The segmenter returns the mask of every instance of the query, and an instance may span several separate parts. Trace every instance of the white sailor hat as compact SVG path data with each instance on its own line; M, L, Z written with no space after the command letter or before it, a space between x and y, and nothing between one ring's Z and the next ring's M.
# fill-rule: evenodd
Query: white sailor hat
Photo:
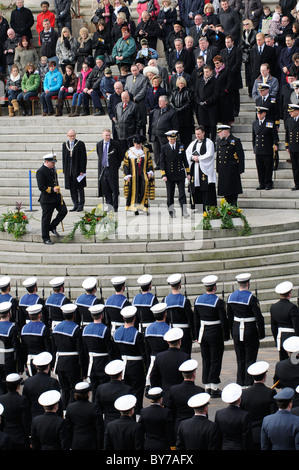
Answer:
M114 402L114 407L119 411L127 411L131 409L135 406L137 400L135 396L131 394L127 394L120 397Z
M198 365L198 361L197 361L194 359L190 359L185 361L179 366L179 371L182 372L191 372L197 369Z
M38 313L42 310L43 306L44 305L38 304L34 304L36 305L31 305L26 308L26 312L27 311L29 315L34 315Z
M13 304L9 301L4 302L0 303L0 315L1 313L5 313L7 312L11 309L12 305Z
M55 278L54 278L49 282L52 287L58 287L64 284L65 280L65 278L63 277L57 277Z
M132 317L136 314L137 308L135 306L131 305L124 307L120 312L123 318L128 318Z
M9 285L11 280L9 276L4 276L0 278L0 288L7 287L5 286Z
M164 334L163 339L168 342L176 341L182 338L184 333L182 329L177 327L173 327L175 328L171 328Z
M58 403L61 397L61 395L59 391L55 390L50 390L41 394L38 399L38 403L43 406L50 406L55 404Z
M252 375L253 376L257 376L265 373L269 368L269 363L265 361L257 361L249 366L247 370L248 374Z
M170 275L167 279L167 283L171 285L174 285L180 282L181 280L181 274L177 273Z
M4 410L4 408L2 404L0 402L0 416L3 414Z
M137 279L137 283L142 286L145 285L147 285L151 283L152 279L152 275L148 274L145 274L141 276Z
M251 274L249 273L243 273L236 275L236 277L235 277L238 282L244 282L248 281L251 277Z
M204 392L200 393L199 393L190 397L187 403L190 408L197 408L201 407L205 405L209 402L210 398L210 396L208 393Z
M202 280L202 282L205 286L209 286L213 285L217 282L218 278L216 275L207 275L209 276L205 276Z
M224 124L220 124L218 125L217 126L217 132L221 132L222 130L226 130L232 128L228 125Z
M30 287L36 284L37 282L37 278L35 277L31 277L24 280L23 285L25 288Z
M145 393L146 398L153 399L157 399L163 396L164 394L164 392L162 388L160 387L152 387Z
M171 130L169 131L168 131L164 134L168 137L175 138L177 138L178 132L178 130Z
M270 87L270 85L266 83L261 83L258 85L258 89L269 89Z
M97 279L93 277L88 277L82 282L82 286L85 290L89 290L94 288L97 284Z
M52 153L48 153L50 154L45 154L43 157L44 160L47 161L57 161L56 156L56 154Z
M70 303L63 305L60 307L63 313L69 314L67 313L72 313L77 309L77 305L73 303L70 302Z
M113 285L117 285L124 284L126 280L126 277L122 276L116 276L111 279L111 281Z
M160 302L162 303L158 303L152 306L150 309L154 315L157 314L161 313L165 311L167 307L167 303L165 302Z
M288 338L283 342L283 347L286 351L291 353L298 352L299 352L299 336L292 336Z
M222 401L226 403L232 403L239 399L242 393L242 387L239 385L235 383L231 383L224 387L224 388L221 394Z
M15 373L11 373L6 376L6 383L13 383L20 382L22 381L22 377L19 374Z
M293 286L293 284L289 281L285 281L279 284L275 287L275 292L278 294L285 294L292 290Z
M261 113L269 111L269 108L261 106L256 106L256 111L257 113Z
M116 360L110 361L105 367L105 373L108 375L116 375L120 373L124 370L125 366L125 365L124 361L117 359Z
M33 359L33 364L36 366L45 366L51 363L51 362L53 358L52 354L46 351L45 351L36 355Z
M106 305L102 304L98 303L100 304L96 304L89 307L89 309L88 309L91 315L96 315L100 313L104 310L105 306Z
M77 383L75 386L75 391L78 392L85 392L90 390L90 384L87 382L82 381L82 382Z
M288 111L299 110L299 105L297 104L289 103L288 106Z

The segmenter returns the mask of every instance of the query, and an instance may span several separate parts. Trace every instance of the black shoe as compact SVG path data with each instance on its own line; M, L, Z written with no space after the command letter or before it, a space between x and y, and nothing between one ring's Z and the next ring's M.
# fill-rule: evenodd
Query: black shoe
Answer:
M50 240L45 240L43 243L47 245L54 245L54 242L49 239Z
M259 185L260 186L256 187L256 190L261 190L265 189L265 186Z
M272 185L266 185L265 190L272 190L273 189Z
M169 212L169 216L172 218L175 218L176 216L174 212Z
M139 211L135 211L135 216L138 215L139 215Z
M98 112L94 113L94 116L100 116L105 115L105 114L104 110L99 110Z
M54 229L50 229L50 230L55 236L59 237L60 236L55 227Z
M83 210L83 206L78 206L77 211L78 212L84 211Z
M221 398L221 390L219 389L216 390L212 389L211 390L211 398Z
M77 211L78 207L74 206L71 210L70 208L70 212Z
M294 191L299 190L299 186L294 186L292 189L292 191Z
M157 166L155 167L155 171L157 171L161 169L159 168L161 167Z

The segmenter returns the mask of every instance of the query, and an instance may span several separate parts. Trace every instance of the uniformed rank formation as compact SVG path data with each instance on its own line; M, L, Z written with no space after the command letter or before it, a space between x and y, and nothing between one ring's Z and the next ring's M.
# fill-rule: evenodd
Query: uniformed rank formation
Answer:
M22 283L27 292L18 300L11 295L11 279L7 276L0 278L0 336L4 361L0 366L0 410L1 418L0 449L25 449L124 450L161 450L242 449L297 448L299 389L299 368L296 354L299 349L299 309L290 301L293 285L289 280L274 287L280 299L271 306L271 328L278 352L272 388L266 387L264 382L270 365L264 361L257 361L260 342L265 336L265 327L257 296L250 289L250 272L236 275L237 288L225 300L217 294L217 275L208 275L202 279L204 293L198 295L192 305L186 293L182 294L182 274L176 273L168 277L169 292L160 302L152 290L152 275L145 274L136 279L141 291L129 300L125 275L110 279L115 292L105 300L97 294L97 278L89 277L82 282L83 292L73 301L65 294L65 277L56 277L49 282L53 291L45 300L39 296L37 277L30 277ZM224 343L231 338L234 345L237 369L236 380L220 390ZM220 398L226 406L216 412L214 422L208 419L209 400ZM202 377L197 377L198 361L191 357L193 342L199 343L202 362ZM282 417L285 421L284 439L272 430L280 421L280 415L292 409L292 413ZM149 401L148 407L144 400L145 396Z

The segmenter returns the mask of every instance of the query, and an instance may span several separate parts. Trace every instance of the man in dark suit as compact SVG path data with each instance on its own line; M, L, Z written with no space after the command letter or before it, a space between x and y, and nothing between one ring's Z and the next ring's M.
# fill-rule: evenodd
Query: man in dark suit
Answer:
M206 36L204 36L199 39L199 48L197 48L194 52L195 56L195 60L200 55L204 57L205 65L209 65L213 67L214 68L213 58L218 54L218 48L215 46L211 46Z
M105 197L106 203L116 212L118 211L119 195L119 170L122 160L122 150L120 145L118 142L111 138L111 131L107 129L102 132L103 139L97 143L98 167L98 197Z
M67 214L67 208L60 192L60 188L58 182L57 172L55 168L56 160L56 154L46 154L43 158L45 163L38 169L36 175L37 183L40 193L39 201L42 209L42 214L41 225L42 237L44 244L51 245L55 244L51 240L49 234L50 230L54 235L58 236L56 228L63 220ZM56 209L58 213L56 217L51 221L52 215L55 209Z
M265 44L265 35L262 33L258 33L256 36L256 43L250 50L249 55L249 59L251 70L250 84L252 89L255 80L257 79L260 73L260 66L265 63L269 64L270 70L271 75L274 75L273 72L275 70L276 62L276 56L274 48Z
M199 40L202 36L203 26L203 20L202 15L198 14L196 14L194 18L194 25L190 27L189 31L189 35L193 38L195 47L196 47L197 49Z
M180 38L176 38L174 42L175 49L170 53L169 58L169 69L171 73L175 73L175 64L179 61L183 62L184 64L184 68L185 72L189 74L189 76L193 69L194 59L191 54L194 52L192 52L187 51L184 47L184 41Z
M233 99L233 103L234 117L237 117L239 115L240 107L240 92L239 90L243 87L241 71L242 63L242 51L240 47L235 46L234 36L230 35L226 35L225 42L226 48L221 50L220 55L222 56L225 66L230 69L231 73L231 78L232 86L231 91Z
M187 83L187 87L189 87L191 78L189 74L185 71L184 63L180 60L175 63L174 70L170 78L169 83L170 92L171 92L177 88L176 83L178 78L181 77L185 78L185 79Z
M296 74L294 73L290 73L287 78L287 83L281 87L280 95L279 97L279 101L280 119L284 120L284 125L286 125L286 120L290 117L289 110L289 105L290 103L299 104L299 99L294 102L293 97L295 97L296 99L295 91L293 87L293 84L296 80Z
M299 48L295 45L295 39L292 33L288 33L285 37L285 46L282 50L280 54L279 61L279 65L281 72L281 77L279 77L281 85L286 83L286 78L291 65L293 64L293 62L292 58L294 54L299 52Z
M289 17L285 15L281 18L281 22L280 31L274 38L275 43L283 47L285 47L285 39L287 34L291 34L292 32L292 25L294 18L292 18L292 22L291 22Z
M291 190L299 190L299 104L289 104L288 108L290 116L285 123L286 130L285 135L285 143L286 149L290 155L292 165L293 177L295 185Z
M108 114L112 124L112 135L114 140L118 140L117 131L116 133L115 126L115 108L117 104L121 102L121 95L124 90L123 85L120 81L116 81L114 85L114 93L111 94L109 98L108 103L107 110L108 108Z
M139 134L141 130L142 126L142 119L138 105L132 100L128 91L123 91L121 95L121 102L116 105L115 110L115 126L119 141L121 145L122 151L124 155L129 146L127 139L131 136L135 134Z

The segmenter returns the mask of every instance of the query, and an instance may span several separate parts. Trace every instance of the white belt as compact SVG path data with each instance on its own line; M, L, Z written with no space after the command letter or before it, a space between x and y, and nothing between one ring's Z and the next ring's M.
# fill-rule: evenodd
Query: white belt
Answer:
M250 322L256 321L255 317L251 317L245 318L234 317L234 321L236 321L240 323L239 331L240 335L239 340L242 341L244 340L244 335L245 323Z
M87 375L88 380L90 383L90 376L93 364L93 358L96 357L101 357L108 356L108 353L101 353L93 352L89 352L89 363Z
M137 360L138 361L142 360L142 356L134 356L126 355L122 355L122 360L124 361L125 365L122 375L123 379L125 375L125 372L127 361L133 361Z
M277 349L280 350L281 348L281 333L284 332L294 332L296 331L292 328L280 327L278 328L277 343Z
M4 348L0 348L0 353L7 353L11 352L10 353L15 351L14 348L10 348L6 349Z
M124 323L122 322L111 321L111 333L113 334L118 326L123 326Z
M76 356L74 355L78 356L80 354L76 351L66 352L62 352L58 351L56 353L56 358L54 368L54 373L56 373L56 369L59 356Z
M221 321L219 320L211 321L207 321L201 320L201 325L199 333L198 342L199 343L201 343L201 341L204 331L204 327L207 325L212 325L221 324Z
M51 328L54 329L57 325L61 323L61 321L52 321L51 324Z
M30 319L26 319L26 324L30 322Z
M152 324L152 322L147 322L149 323L145 323L139 324L139 332L142 332L142 328L145 328Z
M34 375L32 373L31 362L34 358L35 356L36 358L36 355L30 354L27 357L27 366L29 374L30 376Z
M144 385L149 386L150 386L150 376L156 357L156 356L151 355L151 359L150 364L146 377L146 384Z
M180 328L189 328L189 325L187 324L173 324L173 327Z

